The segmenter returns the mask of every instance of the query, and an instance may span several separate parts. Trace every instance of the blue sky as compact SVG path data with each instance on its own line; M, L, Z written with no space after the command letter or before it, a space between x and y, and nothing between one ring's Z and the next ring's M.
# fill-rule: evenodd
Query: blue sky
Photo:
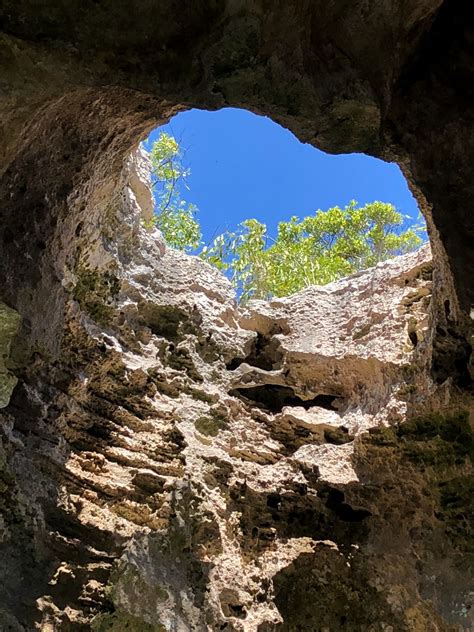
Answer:
M360 154L329 155L299 141L292 133L265 117L258 116L244 110L229 108L214 112L191 110L177 115L166 125L153 131L147 140L145 146L157 138L162 129L176 137L185 151L185 164L192 170L187 182L189 190L182 190L182 198L197 205L205 243L224 230L235 228L240 221L252 217L266 223L274 235L278 221L289 219L293 214L302 217L312 213L319 208L324 210L335 205L344 206L353 198L362 204L376 200L392 203L403 213L417 220L418 207L398 166Z

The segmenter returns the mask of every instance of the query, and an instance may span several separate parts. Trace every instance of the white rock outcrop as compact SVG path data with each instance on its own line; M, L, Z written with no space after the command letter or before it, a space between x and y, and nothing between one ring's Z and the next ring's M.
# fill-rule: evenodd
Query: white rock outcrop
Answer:
M37 450L62 477L50 518L43 518L58 557L46 593L37 600L40 630L58 629L202 631L341 630L347 621L350 630L452 630L439 614L451 597L435 594L428 575L447 586L460 586L463 572L454 566L445 572L437 544L452 516L442 504L439 490L465 468L461 445L429 413L444 406L447 418L459 409L449 382L436 382L431 375L435 313L432 294L432 269L429 246L323 287L312 287L287 298L238 306L230 282L204 261L167 249L158 231L145 227L153 212L146 154L138 149L124 169L122 193L93 230L73 267L64 273L71 286L62 370L73 377L67 386L48 396L58 410L38 440ZM460 588L448 594L464 603ZM44 394L33 395L48 410ZM37 479L49 491L44 472ZM442 466L440 455L452 454ZM452 553L457 543L445 543ZM59 440L46 439L52 431Z

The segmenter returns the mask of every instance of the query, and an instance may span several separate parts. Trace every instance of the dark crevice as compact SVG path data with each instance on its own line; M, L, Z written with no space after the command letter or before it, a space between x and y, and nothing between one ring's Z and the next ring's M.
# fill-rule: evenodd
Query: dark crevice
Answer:
M340 399L338 396L326 394L320 394L311 399L305 400L295 394L293 389L289 387L276 385L263 385L254 387L232 389L229 394L254 404L273 413L281 412L284 406L301 406L307 410L315 406L329 410L336 411L335 401Z
M186 334L192 333L196 334L196 325L193 321L192 316L180 308L174 306L160 305L156 305L145 303L139 306L140 312L140 320L150 329L153 334L167 339L176 343L182 341Z
M418 343L418 336L416 332L416 331L413 330L408 332L408 335L413 347L416 347Z
M281 492L259 493L243 483L230 488L230 504L229 509L240 513L240 524L242 532L242 551L245 559L253 559L266 550L272 549L276 540L292 538L308 537L318 540L330 539L341 544L351 544L356 533L359 542L365 541L371 521L365 519L372 514L364 507L353 507L347 502L343 493L327 485L317 486L318 494L308 493L308 486L296 483ZM313 470L304 470L304 475L316 480L319 475Z
M471 345L464 334L453 327L444 328L438 325L433 341L432 376L439 385L449 378L452 378L454 384L462 388L467 388L471 386L472 382L469 368L472 349Z
M444 302L444 306L445 316L447 321L451 321L451 311L450 302L447 298Z
M229 604L229 609L234 617L236 617L242 619L246 617L246 613L244 608L242 605L238 604Z
M279 340L273 337L273 333L269 335L258 334L252 342L250 353L245 358L236 357L229 361L226 365L227 370L234 370L244 363L268 371L275 370L281 368L283 358L283 354L280 348L280 344Z
M226 369L231 371L236 369L237 368L243 363L244 359L242 358L234 358L227 363L226 364Z
M326 497L326 507L335 513L342 521L349 522L360 522L372 515L369 510L362 508L354 508L345 501L345 496L343 492L337 489L329 488L324 492L319 495Z
M86 542L88 546L96 550L103 551L113 554L118 554L123 540L121 536L90 524L81 523L76 517L68 513L61 508L48 503L45 503L45 515L46 521L51 530L70 540L81 542Z

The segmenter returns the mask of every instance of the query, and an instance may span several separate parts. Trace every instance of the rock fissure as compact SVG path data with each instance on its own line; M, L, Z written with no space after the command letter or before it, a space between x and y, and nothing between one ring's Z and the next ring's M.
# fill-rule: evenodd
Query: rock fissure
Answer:
M299 406L307 410L314 407L322 408L328 410L337 410L334 403L339 398L335 395L320 394L311 399L306 400L296 395L291 387L287 387L270 384L266 385L244 388L235 388L228 393L233 396L239 397L273 413L281 412L284 407L292 407Z

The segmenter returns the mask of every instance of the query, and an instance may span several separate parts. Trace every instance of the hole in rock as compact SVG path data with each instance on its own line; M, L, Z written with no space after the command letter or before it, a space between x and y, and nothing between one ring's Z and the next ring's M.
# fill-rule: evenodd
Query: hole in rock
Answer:
M272 493L267 496L267 507L275 509L279 508L281 504L281 499L282 501L280 494L276 493Z
M416 347L418 343L418 336L416 331L414 330L410 330L408 333L409 338L413 346Z
M281 368L281 363L283 359L283 354L280 348L280 343L278 339L274 338L270 335L266 336L258 332L256 337L252 342L250 353L244 358L234 358L225 366L229 370L234 370L244 363L268 371L275 370Z
M321 496L326 496L326 506L335 513L342 520L346 522L360 522L372 515L369 510L362 508L354 508L345 501L345 496L343 492L334 488L330 488L324 492L321 492Z
M234 590L226 588L221 592L220 596L220 600L223 613L225 617L233 617L241 619L245 619L247 614L244 606L239 603L239 599L238 594Z
M180 342L187 333L193 333L195 329L192 321L192 317L182 309L172 306L162 305L158 305L150 303L142 303L140 306L140 313L141 317L153 334L175 342Z
M239 604L229 604L229 608L233 615L234 616L238 618L245 618L246 614L243 606Z
M450 302L447 298L444 302L444 307L446 320L449 321L451 320L451 311Z
M281 412L284 406L302 406L307 410L315 406L329 410L336 411L337 409L333 402L342 399L336 395L320 394L311 399L305 400L295 394L293 389L290 387L275 385L262 385L254 387L233 389L228 393L232 396L238 397L261 408L265 409L273 413Z
M143 144L151 155L151 175L154 198L154 216L145 220L149 229L158 228L168 246L196 255L222 271L232 282L241 301L286 296L312 285L322 285L419 246L425 238L423 229L416 229L420 224L418 207L398 166L360 154L328 155L308 144L301 143L292 133L265 117L234 108L226 108L215 112L192 110L178 114L166 125L153 131ZM232 371L244 362L268 371L278 366L279 359L270 339L261 334L248 357L243 360L236 358L227 365ZM333 252L340 240L348 237L358 246L344 251L344 256L334 259ZM354 220L356 213L363 213L364 221ZM353 239L355 230L360 232L361 240Z

